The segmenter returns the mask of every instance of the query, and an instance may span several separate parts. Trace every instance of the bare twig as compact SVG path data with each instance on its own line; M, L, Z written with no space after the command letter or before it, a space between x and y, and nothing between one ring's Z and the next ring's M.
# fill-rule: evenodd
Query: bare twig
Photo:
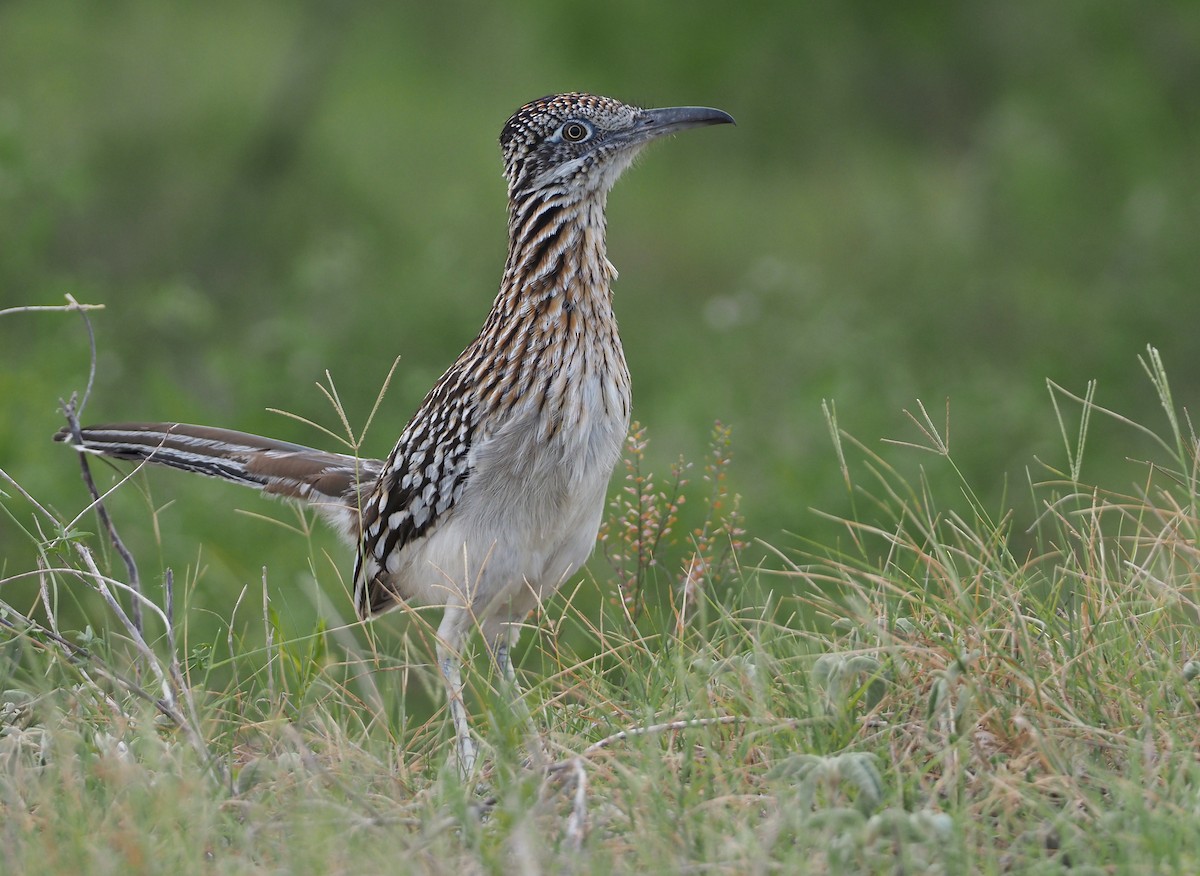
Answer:
M753 719L744 716L729 715L710 718L683 719L642 727L631 727L613 734L589 745L582 753L581 757L588 757L604 749L617 742L645 735L655 735L672 731L702 727L745 723Z
M173 719L169 704L147 691L134 681L109 668L87 649L74 643L19 612L12 606L0 599L0 626L12 631L16 635L23 636L35 646L45 650L55 650L62 654L91 682L84 665L88 666L95 675L150 704L167 717ZM125 714L112 699L105 694L105 701L119 714Z
M275 627L271 620L270 611L269 589L267 583L267 567L263 565L261 578L262 588L262 614L264 627L267 680L267 697L272 704L276 702L275 678L274 676L277 653L274 640ZM232 622L230 628L230 636L232 636ZM232 638L230 638L230 645L232 653ZM239 595L239 605L241 600Z
M79 410L83 410L90 396L96 371L96 348L94 331L87 315L88 311L104 309L105 305L101 304L81 304L68 292L65 296L68 303L64 305L29 305L0 309L0 317L9 315L40 312L49 312L64 313L75 312L79 313L89 336L90 358L89 378Z
M89 371L86 387L80 400L74 393L69 401L61 402L60 406L68 422L68 427L77 448L83 446L81 430L77 416L86 406L94 386L97 364L97 350L94 330L87 314L88 310L102 309L103 305L81 305L72 295L66 294L68 305L55 306L16 308L1 313L34 310L52 310L62 312L79 312L87 333L89 341ZM120 538L111 519L108 514L91 474L85 455L80 452L79 456L82 475L101 523L126 567L130 586L134 594L140 596L142 592L140 578L135 560ZM140 600L135 598L131 604L132 620L140 635L143 631L142 610Z
M136 626L113 595L109 584L114 583L100 572L90 551L83 544L77 544L76 548L98 592L125 629L134 646L158 681L162 692L162 697L154 701L160 711L182 730L191 745L223 784L228 778L223 763L211 755L200 729L199 719L188 687L184 684L176 653L172 650L170 662L166 667L146 641L141 629ZM155 607L156 612L165 620L167 615ZM144 598L134 593L134 604ZM169 586L174 580L169 571L167 578ZM168 633L168 640L173 641L173 633ZM173 605L173 594L167 600Z
M177 709L177 700L174 687L169 681L162 669L156 655L146 642L140 628L136 626L117 600L108 585L110 580L100 572L91 553L84 544L76 544L75 546L93 582L95 589L99 593L130 636L136 649L140 653L159 682L164 700L174 713Z
M88 665L97 676L147 702L164 714L166 704L142 688L137 683L106 667L89 651L17 611L7 603L0 600L0 626L11 631L16 635L25 637L34 645L44 650L55 650L63 654L92 685L95 690L99 688L84 669L84 664ZM108 694L102 694L106 702L118 715L126 715L120 707Z
M39 593L51 626L41 625L0 600L0 625L43 649L54 651L64 656L116 714L129 718L118 703L92 679L93 675L150 703L180 729L200 756L222 783L228 778L223 764L211 755L200 731L199 717L180 670L175 640L173 578L169 569L166 575L165 612L143 596L136 561L120 538L93 479L84 453L79 454L82 476L104 530L126 566L128 583L103 576L90 550L81 543L73 544L84 566L67 571L88 581L121 623L138 653L157 680L162 694L155 696L135 681L108 667L88 650L71 642L59 632L46 576L53 572L42 558L38 564ZM86 311L102 309L103 305L83 305L67 294L67 306L27 306L0 310L0 316L31 312L79 312L89 336L90 362L88 381L81 400L77 394L60 404L77 447L84 446L77 413L85 407L95 383L97 356L95 334ZM169 663L161 660L147 642L144 634L143 603L164 622L170 653ZM0 472L3 479L9 482L43 514L62 528L62 523L29 496L7 474ZM127 614L113 592L128 591L131 607Z
M104 304L78 304L73 297L68 294L67 298L72 303L65 305L29 305L0 309L0 317L14 314L34 312L69 312L99 310L106 308Z
M566 833L567 839L574 851L580 851L587 832L587 777L582 758L576 757L571 760L571 768L574 779L574 789L572 809L567 821Z
M43 506L10 475L2 469L0 469L0 478L9 484L21 497L32 505L40 513L57 526L59 522L55 516Z
M590 745L579 754L549 765L545 770L550 774L574 769L574 763L581 758L586 759L618 742L642 736L659 734L669 732L711 726L751 724L768 726L772 729L789 730L826 719L822 718L804 719L774 719L770 718L738 715L726 715L708 718L683 719L641 727L631 727L605 737Z
M78 304L71 294L65 295L73 308L79 312L89 339L89 372L86 387L82 398L77 407L77 412L82 412L86 406L93 389L97 367L97 350L94 330L85 308Z
M39 554L37 561L38 570L37 577L40 598L50 624L51 630L56 634L60 633L57 622L57 614L52 604L47 572L48 568L44 554Z
M82 476L101 524L125 565L129 579L128 585L136 596L140 597L142 593L140 577L135 559L120 538L103 502L99 491L91 475L90 469L85 453L78 453ZM61 404L62 410L68 422L68 426L77 447L83 447L83 440L80 425L76 415L75 397ZM131 605L132 622L140 637L143 631L143 621L140 599L134 598Z
M167 671L178 695L186 707L189 726L194 734L193 742L198 739L203 746L203 738L199 731L200 724L199 715L196 709L190 686L186 682L178 656L177 643L174 627L174 587L173 570L167 568L164 577L164 616L169 654L169 661L167 665ZM207 755L207 748L201 751L202 756ZM218 769L218 776L224 777L222 770Z

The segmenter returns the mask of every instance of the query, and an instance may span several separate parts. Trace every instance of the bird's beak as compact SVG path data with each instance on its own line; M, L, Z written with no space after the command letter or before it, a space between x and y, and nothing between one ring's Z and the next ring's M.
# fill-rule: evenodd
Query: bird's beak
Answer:
M727 113L718 109L703 107L671 107L644 110L634 131L634 135L637 139L645 141L691 128L720 124L734 124L735 120Z

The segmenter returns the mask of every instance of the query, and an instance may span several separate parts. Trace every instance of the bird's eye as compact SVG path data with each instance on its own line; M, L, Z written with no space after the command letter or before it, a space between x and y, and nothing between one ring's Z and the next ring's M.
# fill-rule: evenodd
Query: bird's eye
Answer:
M563 139L569 142L580 142L586 139L591 133L589 127L582 122L574 121L569 121L563 125L561 131Z

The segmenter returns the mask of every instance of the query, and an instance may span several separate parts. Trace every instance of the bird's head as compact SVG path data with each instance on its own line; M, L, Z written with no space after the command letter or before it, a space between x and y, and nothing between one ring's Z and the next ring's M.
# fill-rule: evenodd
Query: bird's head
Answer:
M720 110L702 107L643 109L610 98L582 93L568 93L544 97L526 104L509 118L500 136L511 200L517 201L527 195L543 193L550 196L582 197L605 194L642 148L654 139L689 128L735 122L731 116Z

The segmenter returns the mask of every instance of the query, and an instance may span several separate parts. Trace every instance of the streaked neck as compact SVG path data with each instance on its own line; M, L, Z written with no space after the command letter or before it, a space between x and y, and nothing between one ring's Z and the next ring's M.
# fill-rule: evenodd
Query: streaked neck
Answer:
M512 204L509 211L509 248L504 277L504 286L510 294L525 299L541 300L547 297L564 296L577 306L603 302L607 306L615 273L606 257L606 193L600 192L581 199L557 193L529 196Z

